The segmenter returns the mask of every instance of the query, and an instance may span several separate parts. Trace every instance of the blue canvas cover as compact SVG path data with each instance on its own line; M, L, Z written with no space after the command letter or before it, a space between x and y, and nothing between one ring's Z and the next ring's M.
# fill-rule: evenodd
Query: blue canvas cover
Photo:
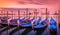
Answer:
M45 20L38 24L39 25L34 26L34 28L43 28L45 24L45 23L47 20L46 18Z
M35 19L34 18L30 20L28 19L27 18L27 23L25 22L26 20L22 19L20 20L21 24L23 27L27 27L32 26L31 21Z
M50 20L50 29L55 30L57 29L57 25L56 27L57 22L52 18Z

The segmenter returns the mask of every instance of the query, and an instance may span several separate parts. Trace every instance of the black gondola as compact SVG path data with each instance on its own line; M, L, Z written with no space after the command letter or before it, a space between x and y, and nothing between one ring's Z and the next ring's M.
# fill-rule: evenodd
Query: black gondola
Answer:
M17 17L16 19L11 19L9 22L9 26L18 26L17 19L18 21Z
M5 17L1 17L1 25L6 26L8 26L8 21L6 21L10 18L3 16Z

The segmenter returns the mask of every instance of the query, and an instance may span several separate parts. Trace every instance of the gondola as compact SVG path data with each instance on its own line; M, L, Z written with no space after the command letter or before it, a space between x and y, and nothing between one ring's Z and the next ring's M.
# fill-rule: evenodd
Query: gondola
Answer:
M57 35L57 23L52 17L50 20L50 34L53 35Z
M6 26L8 26L8 21L6 21L10 18L3 16L5 17L1 17L0 21L1 19L1 25Z
M25 19L20 19L19 21L21 25L22 28L31 28L32 26L31 22L35 19L33 18L31 19L29 18Z
M18 26L17 20L19 19L17 18L15 19L13 19L9 20L9 26L15 27Z
M50 28L51 30L55 30L56 32L57 28L57 23L52 17L50 20Z
M47 27L47 17L45 20L41 21L41 18L38 19L39 23L39 24L34 26L34 30L38 30L43 29Z

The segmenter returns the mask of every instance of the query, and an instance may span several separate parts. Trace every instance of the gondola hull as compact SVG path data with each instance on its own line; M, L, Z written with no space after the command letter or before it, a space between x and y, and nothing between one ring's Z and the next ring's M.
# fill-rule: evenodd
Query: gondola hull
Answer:
M38 30L47 28L48 25L46 24L47 25L38 26L40 27L35 27L34 30Z
M19 27L22 28L32 28L32 25L30 24L23 24Z
M9 24L10 27L17 27L19 25L15 24Z
M57 30L54 30L50 29L50 35L57 35Z

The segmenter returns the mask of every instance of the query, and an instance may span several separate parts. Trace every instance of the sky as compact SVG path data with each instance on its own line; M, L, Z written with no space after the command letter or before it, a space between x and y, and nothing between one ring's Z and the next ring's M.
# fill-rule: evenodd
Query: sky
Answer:
M60 7L59 3L60 4L59 2L60 0L0 0L0 8L43 8L56 9L60 9L59 5Z

